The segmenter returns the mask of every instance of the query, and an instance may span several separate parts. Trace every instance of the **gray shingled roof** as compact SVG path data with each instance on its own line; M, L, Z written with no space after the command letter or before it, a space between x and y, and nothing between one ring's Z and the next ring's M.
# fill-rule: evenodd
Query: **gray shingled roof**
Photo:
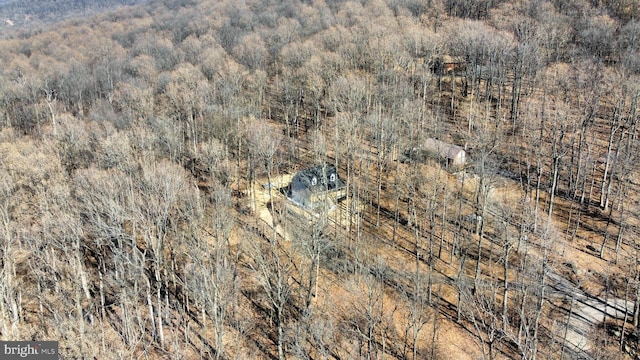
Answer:
M287 191L287 197L293 201L303 206L310 206L310 197L314 194L339 189L345 186L343 180L339 178L336 168L332 165L321 165L302 170L293 177Z

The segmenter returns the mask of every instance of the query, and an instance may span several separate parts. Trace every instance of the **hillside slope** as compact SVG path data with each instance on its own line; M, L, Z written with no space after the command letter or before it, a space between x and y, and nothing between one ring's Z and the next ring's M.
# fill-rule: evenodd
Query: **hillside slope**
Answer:
M149 0L49 0L0 0L0 30L4 29L27 28L44 24L57 22L63 20L67 20L76 17L87 17L98 13L115 9L119 7L140 4L145 4Z
M58 339L63 358L420 359L632 359L640 347L640 144L638 132L640 85L638 9L634 2L538 0L509 1L389 0L352 1L252 0L156 0L145 4L102 11L125 2L48 1L4 4L20 14L53 12L52 22L78 13L101 13L1 33L0 56L0 339ZM345 187L326 194L318 177L300 177L295 190L305 199L306 209L286 198L287 180L303 169L325 164L334 166ZM428 147L435 143L466 152L464 164L448 159L450 152Z

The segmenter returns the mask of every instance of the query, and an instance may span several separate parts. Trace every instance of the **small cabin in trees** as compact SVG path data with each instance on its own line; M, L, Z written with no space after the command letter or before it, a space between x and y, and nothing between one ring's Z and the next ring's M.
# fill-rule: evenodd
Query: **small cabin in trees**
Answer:
M429 138L425 140L422 148L433 156L447 162L447 166L448 165L456 167L463 167L466 163L466 152L461 146L453 145L433 138Z
M345 185L342 179L339 177L335 166L325 164L305 169L297 173L292 179L287 189L287 198L299 205L306 208L315 208L325 200L329 194L332 198L338 198L344 196L343 192Z
M432 71L436 74L440 75L455 74L460 73L466 71L466 63L460 58L448 56L443 56L434 60L432 66Z

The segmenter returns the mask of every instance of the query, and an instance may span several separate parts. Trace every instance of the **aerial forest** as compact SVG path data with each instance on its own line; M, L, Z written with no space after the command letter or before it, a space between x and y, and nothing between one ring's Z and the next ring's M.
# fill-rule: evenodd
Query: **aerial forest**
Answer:
M0 340L58 340L62 359L637 359L640 355L640 131L640 0L148 0L0 2ZM340 179L340 196L315 195L322 203L311 210L288 199L286 188L294 174L318 166L331 168ZM467 153L462 165L424 149L431 143L453 144Z

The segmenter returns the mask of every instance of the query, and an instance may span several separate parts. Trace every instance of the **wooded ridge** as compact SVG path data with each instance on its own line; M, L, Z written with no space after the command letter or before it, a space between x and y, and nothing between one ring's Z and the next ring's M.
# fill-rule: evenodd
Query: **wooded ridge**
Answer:
M565 358L628 359L638 358L640 333L640 207L638 107L640 96L640 3L636 0L599 1L577 0L361 0L253 0L50 1L0 2L0 338L4 340L58 340L63 358L370 359L561 359ZM297 203L287 199L289 182L303 169L328 169L340 181L339 192L305 189L314 179L296 179Z

